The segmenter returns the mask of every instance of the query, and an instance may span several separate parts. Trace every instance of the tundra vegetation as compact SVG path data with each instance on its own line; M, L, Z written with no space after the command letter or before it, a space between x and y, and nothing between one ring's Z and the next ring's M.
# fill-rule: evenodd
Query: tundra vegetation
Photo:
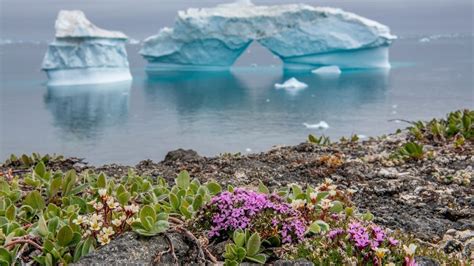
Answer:
M78 261L84 256L108 244L125 232L132 231L144 237L159 235L174 230L203 241L196 241L208 261L216 262L216 257L224 260L225 265L237 265L243 262L264 263L284 259L291 260L306 259L317 265L339 264L373 265L415 265L418 257L428 258L451 265L468 265L473 262L469 258L446 254L429 243L419 241L406 232L385 228L375 222L373 213L360 211L352 200L356 192L349 189L341 189L330 179L325 179L316 186L291 184L271 190L261 182L253 188L224 185L213 180L202 182L185 171L180 172L171 183L164 178L141 175L132 170L118 178L108 177L104 174L89 170L78 173L74 170L62 171L49 166L63 157L34 155L13 156L3 164L0 179L0 265L17 265L28 263L43 265L66 265ZM474 139L473 111L465 110L452 113L444 120L433 120L427 123L415 122L409 129L409 141L397 148L389 158L397 164L414 160L429 160L434 155L424 147L449 143L455 149L462 149ZM341 158L334 156L321 157L321 164L328 165L335 169L342 164ZM223 254L212 254L207 247L226 242ZM315 145L329 145L329 139L310 137L309 141ZM358 138L353 136L340 141L357 142Z

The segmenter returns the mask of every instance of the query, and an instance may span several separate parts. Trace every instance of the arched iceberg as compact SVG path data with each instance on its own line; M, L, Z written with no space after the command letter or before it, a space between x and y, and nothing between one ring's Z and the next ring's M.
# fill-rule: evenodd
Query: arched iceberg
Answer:
M70 85L104 83L123 81L128 81L132 79L130 72L125 45L128 37L119 31L108 31L100 28L91 23L85 16L83 12L78 10L68 11L63 10L59 12L55 25L56 33L56 39L49 45L42 64L42 69L47 73L49 80L48 85Z
M337 66L342 69L355 68L389 68L388 47L396 37L391 34L388 27L372 20L336 8L316 7L303 4L264 6L257 6L248 1L241 1L236 3L219 5L213 8L191 9L179 12L173 28L164 28L157 34L146 39L140 52L149 62L148 69L225 69L232 65L252 41L257 41L279 57L284 63L286 69L306 69L311 70L318 67L330 65Z

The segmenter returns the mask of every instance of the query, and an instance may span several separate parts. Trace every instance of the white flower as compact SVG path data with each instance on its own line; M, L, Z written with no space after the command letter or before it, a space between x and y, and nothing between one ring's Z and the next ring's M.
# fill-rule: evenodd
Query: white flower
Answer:
M130 225L134 222L139 220L135 218L130 217L132 218L128 218L126 221L127 224Z
M331 200L325 199L321 201L320 205L323 210L325 210L331 208L332 206L333 205Z
M101 215L93 214L90 218L91 221L96 222L101 221L103 220L103 216Z
M93 204L94 209L96 209L98 211L102 210L103 206L104 205L100 202L97 202Z
M114 219L113 221L112 219L112 224L117 227L118 227L122 224L122 220L120 219Z
M378 248L375 250L375 254L378 258L382 259L385 255L385 254L389 252L389 250L385 248Z
M336 196L337 193L336 190L330 190L329 192L329 196Z
M111 197L109 198L108 198L106 202L108 207L111 209L114 209L118 207L120 205L116 202L115 202L113 198Z
M106 234L102 234L102 233L98 235L98 241L101 245L105 245L109 243L110 243L110 239L108 235Z
M92 231L91 233L91 230L88 229L88 231L87 229L83 235L84 239L85 238L91 235Z
M121 221L125 221L127 218L128 217L124 214L122 214L122 216L120 218Z
M310 194L310 198L312 202L316 202L318 195L318 193L316 192L311 192Z
M101 228L103 223L99 221L90 221L90 228L94 231L99 231Z
M73 223L77 225L80 225L86 223L86 219L85 221L84 216L80 215L75 219L74 218Z
M103 188L98 190L99 196L104 197L106 196L107 192L107 190Z
M417 247L416 245L412 243L412 245L411 243L408 247L405 245L403 245L403 248L406 254L407 255L411 257L415 254Z
M292 201L291 205L294 209L298 209L304 207L306 203L306 200L298 199Z
M107 227L102 229L103 234L110 236L114 234L115 234L115 232L112 227Z
M133 213L137 213L139 210L139 206L135 204L131 204L133 205L128 205L124 207L125 211L128 212Z

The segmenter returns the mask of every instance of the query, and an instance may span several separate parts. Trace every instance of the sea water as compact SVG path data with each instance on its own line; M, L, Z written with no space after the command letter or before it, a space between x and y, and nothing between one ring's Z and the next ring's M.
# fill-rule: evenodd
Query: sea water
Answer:
M222 1L156 1L148 0L126 1L66 1L0 0L1 23L0 42L0 160L4 160L12 153L54 153L82 157L94 164L112 163L134 164L143 159L161 160L168 151L179 148L193 149L208 157L226 152L258 152L268 150L274 145L293 145L305 141L308 134L327 135L333 140L353 134L372 136L386 134L408 126L400 120L418 120L444 116L447 112L462 108L474 108L473 51L473 4L471 0L449 1L418 1L392 0L381 3L369 0L355 1L302 1L306 3L340 7L386 24L399 37L390 48L391 70L344 71L339 75L316 75L309 71L295 72L284 71L281 62L257 43L250 46L230 71L192 72L169 71L148 75L145 70L146 62L138 54L141 40L155 33L162 27L172 25L177 10L199 6L213 6ZM46 75L40 71L40 64L48 43L54 36L54 21L59 9L82 9L95 24L106 29L123 31L134 39L127 47L134 82L112 84L64 87L47 87ZM274 85L294 77L309 87L296 91L275 89ZM283 1L253 1L258 4L290 3ZM308 127L325 121L328 127Z

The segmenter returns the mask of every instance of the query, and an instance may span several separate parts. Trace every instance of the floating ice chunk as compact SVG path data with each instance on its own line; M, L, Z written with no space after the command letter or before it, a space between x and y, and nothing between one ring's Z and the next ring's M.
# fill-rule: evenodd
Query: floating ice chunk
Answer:
M430 42L432 40L430 38L424 37L426 38L421 38L419 41L419 42L424 43Z
M281 89L296 90L303 89L308 87L308 85L304 83L299 81L295 78L294 77L289 79L282 84L278 83L275 84L275 88L277 89Z
M239 1L231 4L222 4L212 8L191 8L185 11L179 11L173 28L163 28L157 34L146 39L140 52L153 68L159 69L158 66L190 66L207 68L211 67L228 68L240 57L254 40L258 42L273 53L274 57L282 60L286 69L312 69L321 65L335 65L342 69L347 68L389 68L388 47L396 37L391 34L388 27L377 22L337 8L317 7L304 4L275 5L269 6L254 5L249 1Z
M322 67L312 70L312 73L319 75L326 76L339 76L341 73L341 71L339 67L337 66L325 66L323 67Z
M85 84L106 83L123 81L132 79L129 68L125 46L127 39L126 35L117 31L108 31L100 28L91 23L80 10L75 10L69 11L63 10L59 12L55 25L56 31L56 39L48 45L48 49L42 63L42 69L46 72L49 79L48 85L72 85Z
M325 129L329 128L329 125L324 121L322 121L318 122L320 123L314 124L303 123L304 126L309 129Z
M365 139L368 137L365 135L361 134L357 134L357 137L360 139Z
M398 106L399 105L395 104L393 105L392 106L393 110L394 109L398 108Z
M251 148L247 148L244 150L248 153L252 152L252 149Z

